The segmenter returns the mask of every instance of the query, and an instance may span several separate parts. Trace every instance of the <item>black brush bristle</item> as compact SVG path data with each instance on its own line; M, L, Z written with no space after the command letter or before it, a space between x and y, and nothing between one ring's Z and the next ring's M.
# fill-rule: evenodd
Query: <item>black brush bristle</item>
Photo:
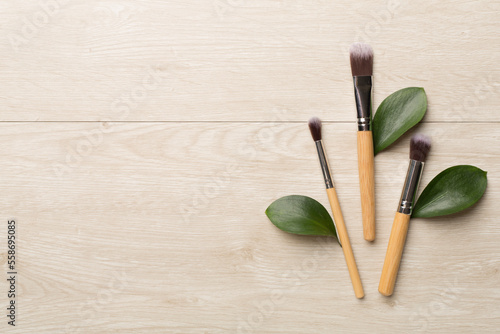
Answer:
M313 117L309 119L308 125L312 136L314 141L318 141L322 139L321 130L322 124L321 120L317 117Z
M430 138L422 134L416 134L411 138L410 147L410 159L416 160L418 161L425 162L428 154L431 147L431 142Z
M367 44L363 43L356 43L351 46L350 51L350 60L352 75L355 76L371 76L373 73L373 50L371 46Z

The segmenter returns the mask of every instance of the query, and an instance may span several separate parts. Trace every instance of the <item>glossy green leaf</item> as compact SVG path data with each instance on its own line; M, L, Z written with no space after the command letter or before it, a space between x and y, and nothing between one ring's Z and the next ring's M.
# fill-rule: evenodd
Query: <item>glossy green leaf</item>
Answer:
M283 197L273 202L266 210L266 214L273 224L280 229L286 232L295 234L308 235L333 236L337 239L337 235L333 220L324 206L315 200L309 197L297 195L292 195Z
M423 88L415 87L409 87L395 92L389 96L381 103L376 112L372 123L373 128L374 152L376 154L386 148L393 143L407 131L421 121L425 114L427 109L427 99L426 94Z
M461 211L471 206L481 198L486 190L487 180L486 172L474 166L466 165L457 165L449 168L443 171L434 178L426 187L418 199L413 212L412 216L424 218L447 215Z

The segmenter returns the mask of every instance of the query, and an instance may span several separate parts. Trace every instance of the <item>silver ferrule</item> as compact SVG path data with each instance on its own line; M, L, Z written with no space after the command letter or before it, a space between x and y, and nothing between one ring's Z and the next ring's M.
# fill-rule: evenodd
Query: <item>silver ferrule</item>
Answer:
M407 173L405 182L399 204L397 211L404 214L411 215L413 208L414 200L415 200L418 188L424 165L424 162L419 161L411 159Z
M319 141L315 141L319 159L325 182L326 188L327 189L333 188L334 184L331 176L330 169L327 157L322 140L317 140Z
M355 99L357 111L357 117L358 131L371 131L372 109L371 111L372 99L372 76L353 76L354 90Z

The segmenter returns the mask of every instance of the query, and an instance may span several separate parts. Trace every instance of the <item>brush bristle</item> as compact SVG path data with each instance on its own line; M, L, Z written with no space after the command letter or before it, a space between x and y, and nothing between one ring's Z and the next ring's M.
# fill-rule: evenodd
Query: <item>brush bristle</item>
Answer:
M363 43L354 43L350 49L350 59L352 75L355 76L371 76L373 72L373 50L371 46L367 44Z
M428 154L431 147L431 142L430 138L422 134L416 134L411 138L410 147L410 159L416 160L418 161L425 162Z
M318 141L322 139L321 129L322 125L322 124L321 120L317 117L313 117L309 120L308 124L310 131L314 141Z

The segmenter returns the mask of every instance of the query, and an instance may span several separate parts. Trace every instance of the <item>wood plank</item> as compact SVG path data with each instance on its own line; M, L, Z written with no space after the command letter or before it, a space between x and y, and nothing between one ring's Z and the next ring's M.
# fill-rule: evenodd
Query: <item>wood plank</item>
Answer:
M328 121L354 121L355 115L347 48L354 41L370 42L375 50L375 82L374 101L376 106L390 93L407 86L423 86L428 93L430 109L426 122L500 121L500 114L496 112L500 86L497 63L500 51L498 3L485 1L413 2L400 0L383 2L322 1L272 0L157 1L140 2L111 0L70 1L66 0L34 1L5 1L0 4L2 25L0 80L2 91L0 99L0 120L17 121L137 121L275 121L277 111L283 111L279 119L285 121L304 121L313 113Z
M359 199L355 127L351 124L324 124L324 135L341 204L367 297L362 301L355 300L341 250L334 241L289 235L274 227L263 213L267 206L282 195L297 194L312 196L328 207L313 144L305 124L225 123L2 123L0 127L0 161L3 222L12 217L18 219L19 281L18 327L8 330L13 333L136 333L153 332L186 333L294 333L439 331L444 332L496 332L500 315L499 265L500 235L496 206L499 201L500 156L495 149L500 143L496 124L421 124L418 130L430 135L434 142L421 185L427 184L438 172L454 164L473 164L489 172L489 187L483 199L474 207L456 216L412 221L394 296L388 299L376 292L391 226L407 164L409 135L376 158L377 240L371 244L363 240ZM2 271L6 272L6 254L2 247ZM0 291L7 291L6 280L0 280ZM1 292L0 304L6 304L6 294ZM70 155L68 169L60 169ZM0 237L4 241L6 228L2 227Z

